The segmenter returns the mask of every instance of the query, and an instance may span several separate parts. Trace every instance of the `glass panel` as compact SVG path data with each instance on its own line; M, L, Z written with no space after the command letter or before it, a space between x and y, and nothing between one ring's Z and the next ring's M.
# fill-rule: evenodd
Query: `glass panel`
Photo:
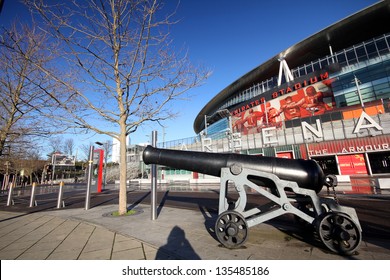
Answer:
M346 53L348 61L349 66L351 64L353 64L357 62L357 60L356 55L354 49L351 49L346 52Z
M390 35L387 35L385 39L386 39L387 45L390 46Z
M385 83L378 84L373 87L375 94L377 98L378 99L382 98L383 99L389 98L390 96L390 84L387 82L383 82Z
M314 158L318 163L326 175L330 174L337 175L339 174L336 161L335 156L331 156L327 157L316 157Z
M300 68L299 72L300 76L302 76L306 75L305 67L301 67L303 68Z
M313 70L311 63L310 65L308 65L305 67L306 71L307 75L308 74L313 72Z
M339 54L336 56L338 62L341 66L345 66L346 64L346 60L345 53L343 52Z
M319 62L314 62L313 65L314 71L320 70L320 67Z
M365 45L369 58L377 57L378 55L378 53L375 45L374 42L370 42Z
M377 47L380 54L384 54L389 52L389 50L385 39L383 38L377 41Z
M363 101L363 102L367 102L375 100L375 97L372 87L368 87L360 90Z
M364 47L365 46L360 46L356 48L356 52L358 59L359 62L364 61L368 59L368 57L366 53L366 51Z
M336 107L340 108L342 107L346 107L347 105L347 103L344 95L339 96L335 97Z
M381 152L379 153L369 153L368 156L369 158L372 171L373 174L389 173L390 167L390 152Z
M328 58L328 57L321 60L320 61L320 67L323 68L328 65L329 65Z

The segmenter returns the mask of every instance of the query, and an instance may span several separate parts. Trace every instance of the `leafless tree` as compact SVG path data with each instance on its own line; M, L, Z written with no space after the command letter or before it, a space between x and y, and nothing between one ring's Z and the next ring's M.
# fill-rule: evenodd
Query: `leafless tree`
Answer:
M73 154L74 152L75 144L73 139L71 138L69 138L64 140L63 148L63 152L68 155L75 155Z
M79 148L81 151L81 155L79 155L80 158L87 161L89 157L89 154L91 146L94 146L94 144L95 143L91 142L88 144L83 144L79 146Z
M52 57L44 51L45 43L46 39L45 35L25 25L14 23L7 29L3 27L0 36L0 156L2 156L5 147L7 147L7 152L14 151L32 143L38 138L50 134L50 127L40 113L51 101L40 87L50 88L45 75L30 63L30 58L34 58L37 65L46 65Z
M127 179L130 180L135 179L140 177L141 169L140 171L139 163L134 162L130 162L127 166ZM106 167L106 181L109 182L114 182L114 181L119 179L120 175L120 167L117 165L111 165L113 166Z
M61 137L57 136L58 137L51 137L48 141L48 143L50 147L52 153L58 152L62 153L63 143L63 141Z
M46 25L42 27L58 45L57 49L62 69L69 69L68 73L60 75L45 67L41 67L41 71L62 86L46 91L57 103L53 113L55 119L67 123L67 127L73 127L86 130L116 138L120 143L120 176L119 213L123 214L127 212L126 169L126 136L134 132L146 122L158 122L173 118L176 114L171 101L186 98L188 90L201 84L209 76L209 72L190 63L186 53L173 48L171 42L169 28L173 23L173 13L167 13L160 0L100 0L55 2L40 0L25 0L26 3L34 14L39 15Z

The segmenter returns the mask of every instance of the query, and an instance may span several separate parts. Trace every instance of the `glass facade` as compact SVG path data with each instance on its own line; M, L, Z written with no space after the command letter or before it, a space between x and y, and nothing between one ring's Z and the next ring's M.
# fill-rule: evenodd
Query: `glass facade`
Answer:
M390 65L390 34L386 34L336 52L333 54L308 63L291 70L294 79L306 76L318 70L324 69L332 64L337 63L342 70L337 75L338 80L335 91L337 106L342 107L358 104L359 100L355 93L357 89L353 83L354 75L359 79L361 86L363 101L366 102L384 98L389 98L390 90L389 80L390 76L389 63ZM220 109L228 108L266 92L277 86L277 78L276 76L257 84L237 94L221 105Z
M359 96L358 95L355 81L354 80L356 76L363 103L382 99L386 99L390 97L390 57L387 55L387 60L383 60L379 62L371 64L368 63L365 65L347 73L342 73L336 77L337 79L332 85L337 107L343 107L360 104Z

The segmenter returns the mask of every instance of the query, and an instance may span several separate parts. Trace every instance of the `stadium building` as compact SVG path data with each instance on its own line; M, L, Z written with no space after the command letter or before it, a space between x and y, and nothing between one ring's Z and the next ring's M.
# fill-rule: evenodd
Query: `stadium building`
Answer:
M281 52L232 83L216 95L199 113L194 122L194 131L202 136L202 150L213 152L224 152L228 150L243 153L270 156L294 158L309 158L317 160L325 172L352 177L362 175L390 175L390 1L381 1L326 28ZM223 142L224 134L227 139Z
M371 187L375 184L380 187L390 188L390 12L390 1L381 1L341 20L279 53L226 87L204 106L194 121L194 130L198 136L160 144L159 147L212 152L231 152L263 156L312 159L316 160L327 174L336 174L341 182L345 181L351 183L352 187ZM180 178L196 179L205 177L193 172L163 168L159 179Z

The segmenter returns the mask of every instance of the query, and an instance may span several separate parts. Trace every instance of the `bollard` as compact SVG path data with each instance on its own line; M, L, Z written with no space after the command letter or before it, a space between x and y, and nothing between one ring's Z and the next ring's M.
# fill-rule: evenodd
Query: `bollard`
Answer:
M61 203L63 208L64 207L65 207L64 203L62 199L63 195L63 189L64 183L62 180L59 185L59 191L58 195L57 208L61 208Z
M35 199L36 189L36 184L35 181L32 185L31 195L30 199L30 203L29 207L33 207L34 205L37 206L37 203Z
M89 210L90 208L91 192L91 188L93 172L93 162L94 146L90 146L88 166L88 170L87 187L85 205L85 210Z
M10 206L12 202L13 205L12 194L13 196L13 183L11 182L9 186L8 193L7 206Z

